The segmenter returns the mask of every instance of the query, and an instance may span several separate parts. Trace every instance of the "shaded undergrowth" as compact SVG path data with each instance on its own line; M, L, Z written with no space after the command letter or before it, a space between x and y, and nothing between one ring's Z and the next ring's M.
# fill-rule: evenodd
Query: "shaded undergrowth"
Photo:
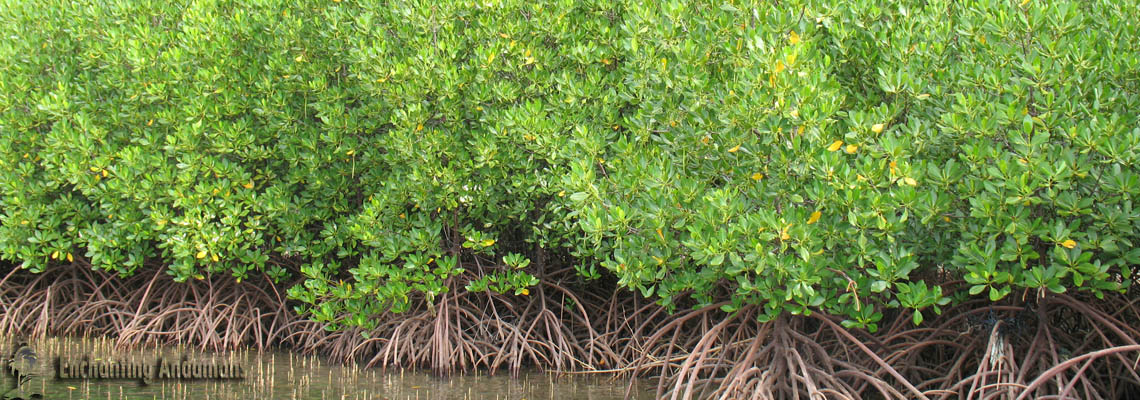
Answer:
M748 307L731 314L721 311L720 304L668 314L663 308L634 294L596 284L585 291L571 269L549 272L527 297L468 292L456 287L432 304L421 301L404 313L379 315L376 329L331 331L296 314L282 294L263 282L238 282L224 275L180 284L160 270L123 278L71 264L33 275L17 269L0 278L0 334L44 335L89 335L115 337L119 346L185 344L214 349L279 346L373 367L428 368L442 374L480 369L518 374L524 367L570 373L604 373L655 378L658 398L852 399L867 398L904 399L1116 399L1140 397L1140 309L1135 291L1098 298L1054 294L998 304L974 301L961 304L915 328L908 315L887 315L877 333L843 328L839 320L816 313L810 316L786 316L767 323L756 322L756 310Z

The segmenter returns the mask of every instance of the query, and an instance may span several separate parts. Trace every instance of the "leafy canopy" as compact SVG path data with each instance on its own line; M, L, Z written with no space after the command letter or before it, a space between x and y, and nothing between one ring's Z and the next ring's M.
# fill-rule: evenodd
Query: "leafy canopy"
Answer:
M548 264L576 265L582 278L613 277L619 284L671 306L726 302L725 311L759 305L762 319L816 310L848 317L847 325L874 329L884 307L912 309L915 322L952 300L982 294L994 301L1070 290L1119 291L1131 284L1140 214L1131 200L1140 191L1138 107L1138 4L1106 1L782 1L778 4L732 1L305 1L52 2L37 4L7 0L0 13L0 257L39 272L49 264L79 261L126 276L153 262L181 281L224 272L241 279L264 275L278 283L303 278L288 291L313 318L337 326L372 326L374 315L462 289L527 296Z

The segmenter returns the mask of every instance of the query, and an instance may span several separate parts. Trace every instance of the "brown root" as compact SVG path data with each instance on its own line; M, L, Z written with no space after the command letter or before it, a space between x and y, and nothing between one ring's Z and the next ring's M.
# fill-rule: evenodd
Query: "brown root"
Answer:
M122 279L113 274L76 265L55 266L39 275L13 269L0 282L0 334L47 335L84 335L117 337L120 345L153 344L186 344L202 348L227 349L245 345L263 348L279 341L280 328L300 319L295 313L285 308L285 301L279 294L266 292L259 286L247 281L240 283L229 277L217 277L185 283L174 282L170 276L159 270Z
M606 284L577 282L572 268L547 273L529 297L467 292L457 283L435 303L415 298L409 312L378 314L376 329L328 331L323 325L298 316L268 281L240 282L223 275L179 284L158 268L125 279L77 264L57 267L36 275L12 268L0 281L0 335L86 335L116 337L120 346L181 344L213 349L281 346L338 360L388 368L427 368L442 374L475 370L520 372L529 367L561 373L603 373L656 378L656 395L661 398L848 399L1003 399L1048 398L1116 399L1140 397L1140 325L1140 305L1135 292L1106 295L1102 300L1091 296L1049 295L1025 304L964 302L914 328L909 313L889 313L883 318L881 331L847 330L837 320L815 312L810 316L784 316L760 324L755 306L728 313L721 310L722 303L671 313L653 302Z

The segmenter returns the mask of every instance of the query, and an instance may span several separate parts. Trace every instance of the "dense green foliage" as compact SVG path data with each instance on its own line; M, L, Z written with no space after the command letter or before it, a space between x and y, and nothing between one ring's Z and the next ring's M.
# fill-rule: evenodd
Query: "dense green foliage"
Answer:
M865 2L840 6L797 4L757 13L732 7L669 6L630 14L627 25L660 27L631 34L624 68L625 83L642 94L627 117L631 133L611 141L607 158L614 159L603 175L586 163L577 163L571 177L581 213L580 225L600 246L593 253L626 284L666 298L689 291L705 302L731 297L730 310L745 304L764 304L768 318L783 310L809 313L811 306L852 317L849 325L870 326L881 317L877 305L910 307L919 323L922 309L946 303L938 283L964 277L972 294L986 293L994 301L1023 288L1036 295L1070 289L1117 290L1140 254L1133 246L1138 213L1131 200L1140 188L1136 167L1140 131L1137 127L1138 29L1127 17L1137 11L1135 4L1044 2L931 2L887 6Z
M288 290L316 320L368 327L372 315L459 289L526 295L548 264L573 263L585 279L612 274L620 284L671 305L731 301L726 310L760 304L763 318L815 310L848 316L848 325L873 329L884 307L914 310L915 322L955 297L984 294L993 300L1069 290L1120 290L1131 282L1130 267L1140 262L1140 213L1131 200L1140 189L1140 130L1135 111L1140 105L1140 26L1130 21L1140 10L1134 2L792 1L770 3L593 1L313 1L300 5L279 1L109 2L40 4L9 0L0 9L0 223L0 256L34 270L80 257L96 267L129 275L148 263L166 265L178 280L228 272L240 279L262 273L279 282L299 273L304 282ZM964 291L943 292L945 282L965 279Z

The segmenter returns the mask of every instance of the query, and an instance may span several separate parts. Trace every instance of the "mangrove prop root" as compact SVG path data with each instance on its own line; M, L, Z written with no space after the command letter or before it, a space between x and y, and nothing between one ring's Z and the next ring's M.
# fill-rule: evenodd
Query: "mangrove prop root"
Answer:
M274 285L217 276L182 283L176 282L160 268L147 269L126 279L76 263L33 274L13 268L0 277L0 335L87 335L116 337L120 346L181 344L213 349L281 346L346 362L358 362L375 367L426 368L444 374L480 369L518 374L527 367L565 374L601 373L652 379L658 398L681 399L913 399L1140 398L1140 326L1134 323L1140 311L1136 290L1099 299L1085 295L1050 295L1021 304L965 301L915 327L906 312L886 313L879 332L846 329L836 320L815 312L812 316L785 315L769 322L757 322L758 308L747 306L732 314L721 311L721 303L669 313L657 304L617 288L583 290L570 268L547 273L529 297L466 292L459 281L452 282L451 292L433 303L415 298L409 312L378 314L375 329L346 328L334 331L296 314Z

